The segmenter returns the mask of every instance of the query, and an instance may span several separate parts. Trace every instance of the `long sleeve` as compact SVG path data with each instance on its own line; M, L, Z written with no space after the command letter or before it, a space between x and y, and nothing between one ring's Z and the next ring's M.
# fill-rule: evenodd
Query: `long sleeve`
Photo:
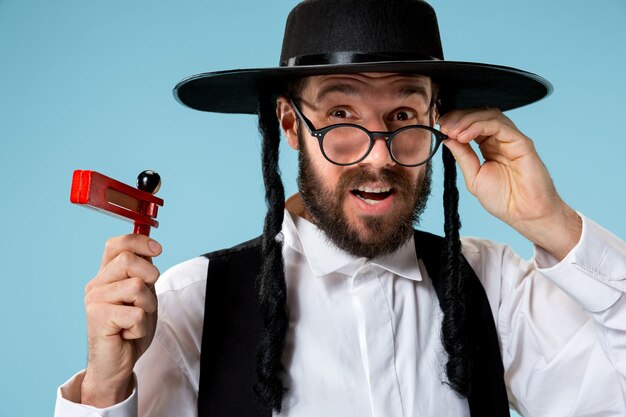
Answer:
M197 402L200 366L200 358L208 262L207 258L196 258L173 267L165 273L157 290L159 297L159 323L153 344L137 364L135 369L138 376L139 399L138 404L139 416L162 417L193 417L197 415ZM175 364L161 369L162 362Z
M54 417L136 417L137 413L137 393L135 388L130 397L123 402L105 409L101 409L86 405L80 404L80 388L84 375L84 371L75 375L57 390L57 394Z
M85 372L79 373L59 388L55 408L55 417L172 417L191 417L197 415L197 399L200 353L208 260L204 258L196 258L178 265L164 273L157 283L157 291L159 302L159 319L154 339L150 347L137 363L134 370L136 386L129 398L123 402L108 408L102 409L80 404L80 386Z
M583 232L580 242L560 263L537 247L534 261L529 262L521 259L505 246L468 239L464 253L482 280L491 302L500 339L510 404L524 416L626 416L626 388L624 367L626 359L626 313L623 281L626 270L626 245L619 239L589 220L583 217Z

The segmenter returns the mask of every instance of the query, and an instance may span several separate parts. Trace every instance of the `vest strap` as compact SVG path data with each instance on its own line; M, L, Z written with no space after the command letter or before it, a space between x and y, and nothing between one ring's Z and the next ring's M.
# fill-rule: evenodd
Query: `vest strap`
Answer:
M220 251L205 255L210 259L206 287L205 310L202 339L198 401L198 416L251 417L271 417L271 410L262 408L257 402L253 387L257 379L254 366L257 342L262 328L262 323L259 312L255 281L261 266L261 238L259 237L230 249Z

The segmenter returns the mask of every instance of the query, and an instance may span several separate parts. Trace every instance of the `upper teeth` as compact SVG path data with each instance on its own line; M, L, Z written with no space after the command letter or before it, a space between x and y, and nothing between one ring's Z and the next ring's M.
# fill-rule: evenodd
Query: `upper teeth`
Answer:
M389 192L391 189L391 187L376 188L364 187L360 187L359 186L358 191L370 193L378 193Z

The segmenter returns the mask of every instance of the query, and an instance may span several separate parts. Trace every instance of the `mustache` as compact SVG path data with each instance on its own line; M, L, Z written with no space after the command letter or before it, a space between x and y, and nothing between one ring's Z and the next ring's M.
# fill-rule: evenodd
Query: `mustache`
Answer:
M403 173L390 168L383 168L377 171L364 166L352 168L343 172L338 182L337 189L341 192L350 191L367 182L379 182L394 189L397 193L410 193L412 186L411 180Z

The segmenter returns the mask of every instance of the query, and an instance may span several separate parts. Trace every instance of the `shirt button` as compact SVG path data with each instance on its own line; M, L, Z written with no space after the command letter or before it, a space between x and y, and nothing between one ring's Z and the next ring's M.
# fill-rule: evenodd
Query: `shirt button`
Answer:
M374 271L372 266L368 264L364 264L361 268L360 267L353 277L352 284L353 288L358 288L370 281L374 275L373 271Z

